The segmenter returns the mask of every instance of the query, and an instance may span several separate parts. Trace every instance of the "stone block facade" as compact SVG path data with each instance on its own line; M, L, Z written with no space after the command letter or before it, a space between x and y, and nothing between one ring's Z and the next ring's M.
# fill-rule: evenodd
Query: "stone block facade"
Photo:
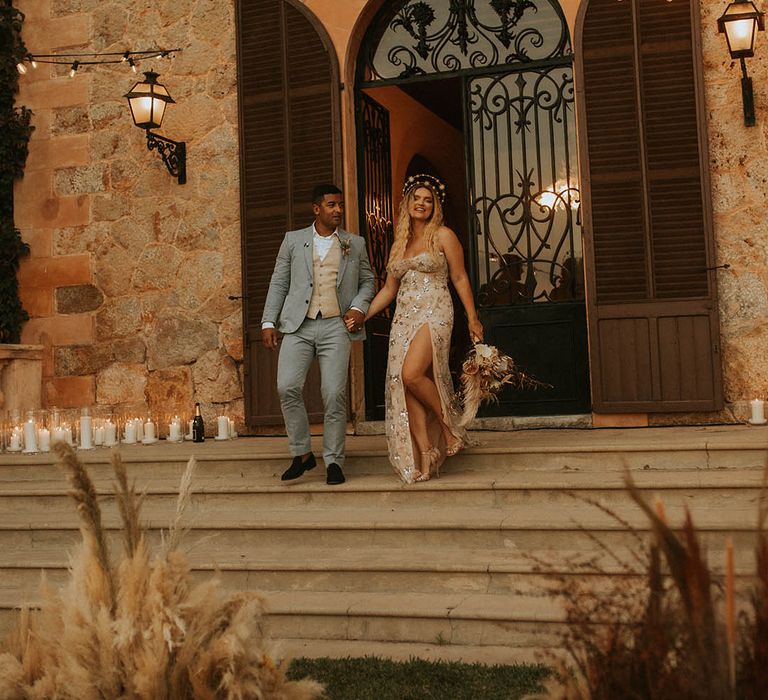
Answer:
M229 297L241 295L235 16L234 0L163 0L126 3L97 0L16 0L27 16L24 39L34 53L182 47L177 58L141 63L139 70L155 69L178 103L168 109L161 133L188 143L188 185L178 186L157 156L146 151L143 133L133 126L123 96L138 78L125 64L82 70L71 80L65 68L40 67L24 76L19 103L34 109L34 131L26 175L16 188L16 220L33 252L20 271L22 300L33 319L24 328L23 342L44 346L44 401L61 406L147 402L156 407L201 400L209 417L225 405L241 422L243 414L243 340L241 304ZM719 273L719 298L726 411L716 415L650 416L650 423L729 421L745 419L749 398L768 397L768 365L761 355L768 342L768 229L764 217L768 196L768 36L760 34L755 58L748 62L755 86L758 127L749 129L742 124L739 67L731 62L715 21L728 3L700 0L712 186L718 263L730 265ZM345 85L352 81L357 48L366 24L381 5L380 0L304 0L334 42ZM357 221L353 90L343 90L345 183L351 227ZM580 0L562 0L564 12L573 28ZM352 405L360 406L363 391L357 383ZM357 352L353 375L360 378L361 355Z
M241 295L237 114L234 3L213 1L120 3L83 0L21 0L16 4L26 15L24 38L33 53L140 50L157 47L184 48L178 58L139 63L137 75L126 64L83 68L71 79L66 68L41 65L24 76L19 102L33 109L35 126L26 173L15 192L17 223L32 248L19 273L22 300L31 317L23 332L24 342L43 345L43 402L64 407L147 403L157 411L176 405L188 410L199 399L208 418L226 408L241 424L243 415L241 305L228 297ZM124 95L149 68L156 70L178 103L167 112L161 133L188 143L188 184L181 186L170 176L157 154L147 152L144 133L133 125Z

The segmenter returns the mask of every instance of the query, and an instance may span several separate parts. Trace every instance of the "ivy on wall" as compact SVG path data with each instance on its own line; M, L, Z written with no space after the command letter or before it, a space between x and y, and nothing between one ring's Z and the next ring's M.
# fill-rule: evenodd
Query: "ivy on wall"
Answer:
M18 91L19 74L16 66L29 54L21 37L24 15L17 9L13 7L12 0L0 0L0 343L19 343L22 325L29 317L19 300L17 275L20 259L29 253L29 246L22 241L21 235L14 225L13 210L13 184L15 179L22 177L28 153L28 144L33 127L31 123L32 112L24 107L16 107L15 98Z

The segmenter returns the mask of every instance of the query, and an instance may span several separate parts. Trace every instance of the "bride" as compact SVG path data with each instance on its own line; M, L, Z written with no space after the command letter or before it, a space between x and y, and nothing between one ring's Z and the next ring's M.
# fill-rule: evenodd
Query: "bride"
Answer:
M455 455L466 442L466 432L458 423L458 417L452 406L453 389L448 360L453 319L453 305L447 282L450 277L467 314L470 336L475 343L483 340L483 328L478 318L468 277L464 265L463 249L455 233L443 224L444 183L432 175L419 174L406 179L388 266L386 282L371 303L366 320L386 309L396 297L397 304L391 327L386 383L386 431L390 461L404 482L426 481L436 474L446 456Z

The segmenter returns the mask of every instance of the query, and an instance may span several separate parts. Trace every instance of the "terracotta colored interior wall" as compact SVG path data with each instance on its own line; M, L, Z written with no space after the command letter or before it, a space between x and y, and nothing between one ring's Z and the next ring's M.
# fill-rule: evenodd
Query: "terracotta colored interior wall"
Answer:
M419 154L428 159L435 167L446 185L447 191L454 203L464 202L466 190L464 168L464 139L462 133L444 121L397 87L386 87L367 90L368 94L390 112L390 125L393 186L393 206L396 214L402 197L402 187L408 166L414 155ZM457 229L465 228L465 221L453 221L452 226ZM463 239L466 231L456 230Z

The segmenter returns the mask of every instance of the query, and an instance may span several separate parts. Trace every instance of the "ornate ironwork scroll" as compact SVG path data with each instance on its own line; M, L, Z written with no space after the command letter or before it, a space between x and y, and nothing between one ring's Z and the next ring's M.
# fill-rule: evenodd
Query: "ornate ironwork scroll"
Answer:
M570 41L566 24L557 0L406 0L393 15L385 15L385 25L373 28L369 36L376 38L367 49L365 81L403 79L437 73L470 71L491 66L544 60L566 56L570 53Z
M485 307L547 301L580 300L584 298L581 239L578 217L579 197L576 154L572 66L561 65L472 79L469 85L469 111L472 122L473 164L473 211L477 233L479 303Z
M178 179L179 184L186 184L186 146L185 142L178 142L156 134L147 129L147 147L149 151L157 150L170 174Z

